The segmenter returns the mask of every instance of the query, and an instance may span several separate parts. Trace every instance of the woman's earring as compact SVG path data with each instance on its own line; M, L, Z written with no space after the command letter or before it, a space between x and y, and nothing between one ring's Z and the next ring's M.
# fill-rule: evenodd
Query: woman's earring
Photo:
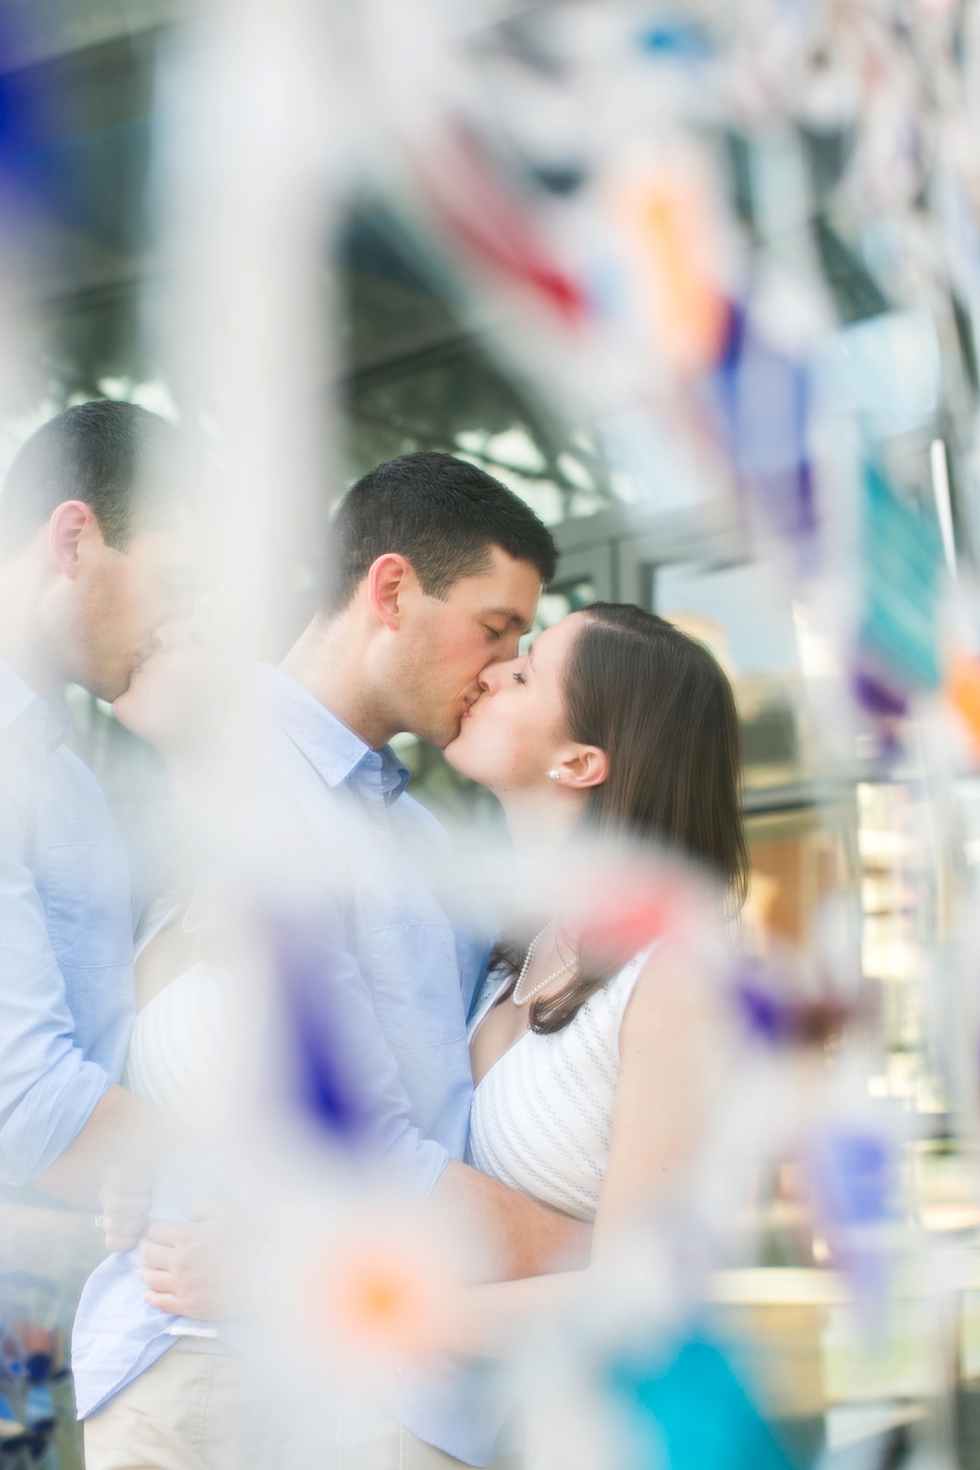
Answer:
M552 769L547 774L549 778L555 781L561 781L561 772L557 769Z

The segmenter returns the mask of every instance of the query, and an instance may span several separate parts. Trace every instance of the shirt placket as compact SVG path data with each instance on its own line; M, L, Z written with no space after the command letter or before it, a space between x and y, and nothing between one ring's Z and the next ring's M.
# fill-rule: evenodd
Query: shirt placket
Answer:
M374 833L379 839L387 843L392 838L381 760L373 751L362 763L356 778L358 794L369 815Z

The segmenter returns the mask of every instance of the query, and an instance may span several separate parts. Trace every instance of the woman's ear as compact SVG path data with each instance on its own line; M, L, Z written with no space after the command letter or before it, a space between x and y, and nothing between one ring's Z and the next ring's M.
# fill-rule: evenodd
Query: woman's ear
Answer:
M595 746L577 745L573 752L558 763L558 767L560 783L571 789L583 790L602 785L609 779L609 760L605 751Z

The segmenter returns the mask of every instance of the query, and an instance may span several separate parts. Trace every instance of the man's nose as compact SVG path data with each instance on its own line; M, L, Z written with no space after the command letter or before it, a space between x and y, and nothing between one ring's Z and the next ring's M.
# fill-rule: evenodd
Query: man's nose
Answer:
M489 662L481 671L477 678L477 682L483 694L494 694L499 687L500 679L500 664L496 662Z

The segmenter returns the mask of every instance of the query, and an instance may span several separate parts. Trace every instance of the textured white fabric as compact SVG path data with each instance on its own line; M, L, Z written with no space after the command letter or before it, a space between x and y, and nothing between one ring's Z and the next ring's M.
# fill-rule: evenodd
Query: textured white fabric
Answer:
M227 1065L228 1016L217 974L200 962L161 989L138 1014L134 1022L122 1086L168 1114L175 1115L199 1130L215 1120L217 1107L222 1098L223 1070Z
M468 1161L482 1172L523 1193L583 1221L594 1221L610 1150L613 1110L620 1065L619 1035L626 1007L651 948L646 948L584 1003L567 1026L552 1035L525 1034L499 1058L475 1089L472 1109ZM469 1029L471 1037L508 982L489 983Z

